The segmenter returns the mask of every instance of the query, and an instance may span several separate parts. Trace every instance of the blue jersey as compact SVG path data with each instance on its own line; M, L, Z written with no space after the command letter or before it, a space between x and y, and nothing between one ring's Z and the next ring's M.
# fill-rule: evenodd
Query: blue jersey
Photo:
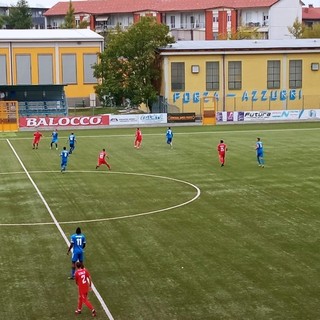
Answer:
M69 154L69 151L65 150L62 150L61 155L60 153L61 158L61 162L63 163L67 163L68 158Z
M76 254L83 253L84 244L86 243L86 239L84 235L82 234L74 234L72 235L71 236L71 241L70 241L73 246L73 253Z
M52 134L52 142L54 143L58 141L58 132L57 131L53 131Z
M69 141L71 147L72 144L72 147L75 143L75 141L76 139L74 134L72 134L69 136Z
M172 139L173 137L173 133L171 129L168 129L166 133L166 134L167 139Z
M261 141L257 141L256 144L256 149L257 155L263 155L263 143Z
M171 144L173 136L173 133L171 129L168 129L166 133L167 143L170 144Z

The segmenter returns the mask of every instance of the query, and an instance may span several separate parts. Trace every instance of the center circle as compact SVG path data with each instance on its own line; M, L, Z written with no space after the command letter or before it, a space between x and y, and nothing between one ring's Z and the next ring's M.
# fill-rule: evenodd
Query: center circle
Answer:
M159 209L153 210L149 210L142 212L135 213L122 215L111 217L97 217L93 219L80 219L69 221L62 221L59 219L59 215L54 212L60 212L60 210L54 206L56 206L56 202L52 201L53 204L48 203L58 221L60 225L61 224L75 224L84 223L99 222L115 220L134 218L140 217L163 212L171 210L187 205L192 202L196 200L200 196L201 192L199 188L195 185L189 182L182 180L169 177L150 174L144 173L122 172L107 171L92 171L69 170L64 176L73 176L73 174L96 174L103 175L105 180L109 178L105 176L114 175L131 176L152 178L165 180L182 184L191 187L196 191L193 197L189 199L174 205L170 205L166 207ZM0 226L29 225L43 225L54 224L54 222L49 222L43 223L37 222L39 223L0 224ZM51 174L55 174L59 171L30 171L30 174L44 173ZM92 195L83 193L83 197L92 197ZM41 192L41 181L40 183L36 181L36 182ZM106 185L106 198L108 194L108 188ZM163 199L156 199L156 202L159 202ZM46 192L43 195L46 200ZM179 194L175 197L179 200ZM81 180L85 186L85 181ZM80 190L82 185L79 185ZM17 173L11 173L14 174L19 174ZM152 193L152 190L149 191ZM81 195L81 192L78 193Z

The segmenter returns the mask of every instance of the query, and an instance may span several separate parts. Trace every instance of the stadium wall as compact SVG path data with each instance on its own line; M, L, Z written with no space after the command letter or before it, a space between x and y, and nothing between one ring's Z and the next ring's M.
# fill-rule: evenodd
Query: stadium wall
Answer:
M201 114L201 102L205 101L205 106L210 106L212 100L207 97L213 97L217 98L216 111L220 112L282 110L320 109L320 101L319 87L320 79L319 59L320 55L320 41L316 39L296 39L292 40L254 40L200 41L196 42L186 41L181 41L159 50L162 62L162 79L161 94L167 102L169 113L171 108L177 112L195 112L197 116ZM217 67L215 71L209 69L211 63Z
M0 92L1 90L1 85L43 85L62 84L66 85L65 90L66 95L69 105L74 105L76 101L88 100L91 94L95 92L94 87L97 83L97 79L93 78L93 69L90 67L99 60L97 54L102 51L104 44L104 38L91 30L83 29L74 29L40 30L0 30Z

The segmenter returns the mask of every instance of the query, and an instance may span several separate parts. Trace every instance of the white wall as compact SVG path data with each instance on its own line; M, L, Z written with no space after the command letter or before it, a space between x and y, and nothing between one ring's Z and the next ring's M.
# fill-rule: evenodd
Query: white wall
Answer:
M293 36L289 33L288 28L292 26L296 18L301 22L302 20L302 6L300 0L281 0L270 8L269 17L269 39L289 39Z

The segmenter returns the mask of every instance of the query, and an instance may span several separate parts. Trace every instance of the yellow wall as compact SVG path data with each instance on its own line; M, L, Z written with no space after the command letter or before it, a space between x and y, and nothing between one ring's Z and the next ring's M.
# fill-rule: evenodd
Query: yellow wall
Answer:
M96 54L101 51L99 46L87 47L89 46L68 47L58 46L58 50L54 47L54 43L47 46L37 47L31 45L27 47L23 46L19 47L16 43L12 50L12 75L13 79L11 79L10 60L10 52L9 48L0 48L0 54L7 56L7 84L17 84L16 73L16 55L30 55L31 59L31 78L32 84L36 85L39 84L38 55L41 54L50 54L53 58L53 80L54 84L62 84L62 54L76 54L77 58L77 84L71 85L67 85L65 88L67 98L78 98L89 97L90 93L94 93L94 86L97 84L83 84L84 77L83 54ZM56 52L58 55L59 66L56 66ZM59 68L59 79L57 79L56 68Z
M86 97L95 92L94 87L97 84L84 84L84 73L83 58L83 54L96 54L99 50L98 48L84 47L80 47L76 49L72 47L67 47L63 48L60 48L59 52L60 68L60 83L62 83L62 62L61 64L63 54L76 54L77 58L77 84L73 85L74 84L69 84L65 89L67 97Z
M32 84L39 84L39 80L38 77L39 73L38 66L38 55L41 54L51 54L53 58L53 75L54 83L56 83L55 75L54 71L55 69L54 48L47 47L45 48L35 48L29 47L31 48L13 48L12 52L13 54L13 83L17 85L17 81L16 77L17 73L15 67L16 60L16 56L22 54L31 56L31 78Z
M194 93L199 93L202 100L205 92L208 96L219 95L219 100L217 106L217 111L254 110L271 110L311 108L320 108L319 86L320 80L320 71L311 71L311 63L314 62L320 63L320 53L282 53L273 53L259 54L255 53L237 54L226 54L224 57L222 54L208 55L201 54L187 55L165 56L163 60L167 59L167 63L163 63L163 74L162 79L168 79L167 83L162 84L161 94L167 98L169 105L174 106L177 112L195 112L199 115L200 104L197 100L195 103L193 97ZM185 90L177 93L181 96L174 101L174 96L177 91L173 92L171 89L171 62L185 62ZM219 62L220 74L220 89L216 92L212 91L208 92L206 90L206 62L215 61ZM242 88L239 90L228 90L228 61L242 61ZM289 60L302 60L302 88L295 89L295 92L289 89ZM267 89L267 60L280 60L280 89ZM199 74L192 74L191 69L191 65L197 65L201 68ZM286 90L286 99L280 100L280 94L282 90ZM277 91L277 99L270 99L271 91ZM185 94L190 92L190 99L188 102L188 95ZM209 99L205 99L206 103L210 103ZM247 101L243 98L247 95L248 97ZM256 94L253 98L253 90ZM291 99L288 97L291 91ZM186 95L186 99L182 98Z

